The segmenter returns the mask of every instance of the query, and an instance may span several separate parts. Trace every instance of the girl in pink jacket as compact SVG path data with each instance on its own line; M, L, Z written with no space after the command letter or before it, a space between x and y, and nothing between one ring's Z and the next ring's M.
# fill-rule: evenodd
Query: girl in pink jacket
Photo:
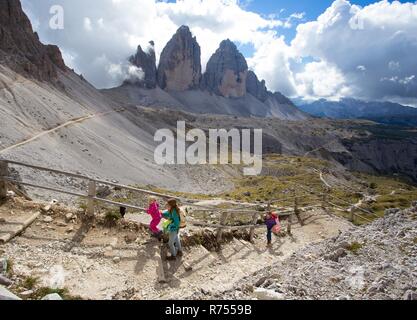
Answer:
M149 208L147 209L147 213L152 216L152 220L150 224L150 229L155 236L158 236L161 232L158 227L162 217L162 215L159 209L159 205L156 198L154 197L150 197L149 200Z

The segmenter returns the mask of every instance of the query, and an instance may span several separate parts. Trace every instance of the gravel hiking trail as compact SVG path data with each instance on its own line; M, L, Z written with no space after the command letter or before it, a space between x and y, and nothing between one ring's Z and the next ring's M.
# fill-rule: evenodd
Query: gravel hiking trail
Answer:
M80 123L93 118L102 117L113 113L122 112L125 110L123 109L119 109L117 110L109 111L93 114L88 115L74 119L68 121L51 129L43 131L25 140L0 150L0 156L3 152L4 153L17 148L21 146L25 145L42 137L43 136L56 132L61 129L67 127Z
M266 248L265 229L257 229L254 244L235 238L230 242L222 246L222 250L217 252L209 251L200 245L185 248L183 257L179 260L172 262L164 260L164 253L158 241L150 237L146 231L134 232L116 228L104 228L97 225L85 232L79 220L71 221L65 220L65 215L42 216L23 233L1 248L5 255L12 260L15 274L21 277L38 277L40 286L62 286L68 289L71 294L87 299L192 299L194 294L207 295L219 294L231 289L246 277L286 259L299 249L309 244L333 237L344 231L355 227L345 220L327 215L318 209L304 214L305 226L294 224L292 230L292 236L275 237L272 248ZM5 206L0 207L0 216L15 223L19 220L19 215L28 215L16 206ZM160 283L159 271L162 264L166 283ZM182 232L189 233L195 232L190 227Z

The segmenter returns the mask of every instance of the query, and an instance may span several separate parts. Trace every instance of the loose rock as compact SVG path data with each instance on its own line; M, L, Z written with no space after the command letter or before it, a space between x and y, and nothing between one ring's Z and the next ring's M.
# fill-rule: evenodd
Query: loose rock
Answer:
M43 297L41 300L55 300L53 301L63 300L61 296L60 295L56 293L51 293L53 294L49 294Z

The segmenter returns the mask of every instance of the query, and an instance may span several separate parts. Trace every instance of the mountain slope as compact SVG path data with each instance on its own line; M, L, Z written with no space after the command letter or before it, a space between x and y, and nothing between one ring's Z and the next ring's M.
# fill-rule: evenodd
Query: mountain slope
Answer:
M263 117L274 117L279 119L296 120L302 120L308 117L289 102L282 102L278 100L276 95L268 95L268 99L264 102L259 100L250 94L247 94L243 97L231 99L216 95L203 90L170 91L170 92L163 90L158 87L154 89L148 89L142 88L129 84L124 84L123 86L112 89L101 90L108 98L122 104L130 104L158 108L166 108L201 114L219 114L241 116L248 117L252 116Z
M30 23L17 0L1 1L0 16L9 19L0 21L2 35L16 34L13 43L0 38L0 50L2 59L0 65L0 157L8 158L70 171L79 171L95 177L109 178L128 184L148 184L187 191L205 192L219 190L231 185L227 180L228 175L227 170L208 167L191 168L161 167L153 162L154 150L157 145L153 138L155 131L161 128L174 128L174 124L158 121L149 121L151 115L145 110L134 108L120 112L122 107L105 96L82 78L66 67L58 65L45 55L48 48L41 43L33 32ZM74 183L69 184L56 177L24 170L24 178L43 184L61 184L61 187L73 187ZM73 123L71 121L85 117L84 121ZM41 134L57 127L60 128L47 134ZM59 127L68 122L73 124L63 127ZM29 139L30 143L18 145ZM217 183L211 181L218 176ZM24 68L30 62L30 68ZM45 64L37 64L41 60ZM13 46L9 51L10 42ZM236 174L233 170L229 174Z

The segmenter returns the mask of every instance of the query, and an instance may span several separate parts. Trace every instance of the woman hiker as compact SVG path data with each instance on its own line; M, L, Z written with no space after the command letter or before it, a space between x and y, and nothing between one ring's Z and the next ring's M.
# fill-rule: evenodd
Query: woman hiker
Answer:
M272 237L273 229L278 223L278 216L277 214L272 212L268 212L264 217L264 221L267 228L267 247L271 247L272 245Z
M169 247L172 255L168 257L167 260L176 260L176 257L179 256L181 257L183 255L182 248L179 236L179 232L181 224L180 210L175 199L171 199L167 201L167 211L163 212L163 217L169 221L169 223L166 227L166 231L168 232L169 236Z

